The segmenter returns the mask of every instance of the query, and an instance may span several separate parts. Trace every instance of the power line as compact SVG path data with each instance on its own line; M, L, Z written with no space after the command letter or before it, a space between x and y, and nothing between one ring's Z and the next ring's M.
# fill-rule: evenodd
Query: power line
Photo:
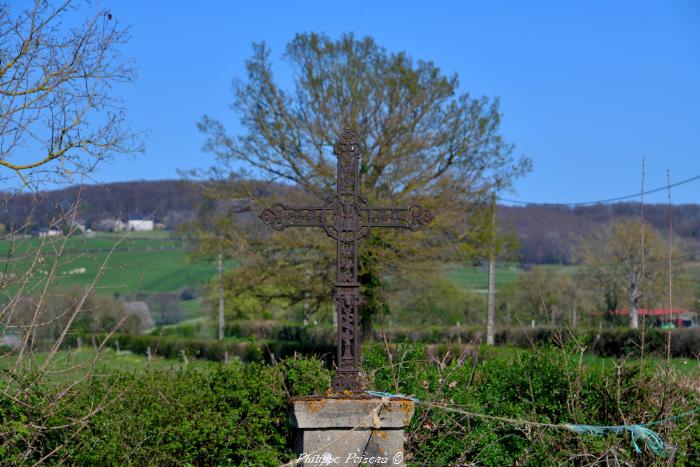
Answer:
M524 205L551 206L578 206L610 203L639 197L643 194L646 195L662 191L695 181L700 180L700 175L699 175L668 185L650 190L628 195L600 200L594 201L567 203L550 203L534 202L515 200L499 197L498 200L505 202Z

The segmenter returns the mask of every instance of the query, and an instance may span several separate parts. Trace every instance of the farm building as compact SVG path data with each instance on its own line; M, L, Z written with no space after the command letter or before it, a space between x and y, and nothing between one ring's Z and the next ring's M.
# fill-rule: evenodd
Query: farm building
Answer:
M127 227L129 231L154 231L154 221L140 218L130 218L127 223Z
M40 228L32 232L32 235L40 238L55 237L62 236L63 234L62 230L54 229L44 228Z
M657 309L638 309L638 316L650 318L653 323L672 322L677 327L693 327L700 326L698 319L698 313L684 309L677 308L675 309L669 309L659 308ZM629 316L629 310L625 309L621 310L616 310L613 314L620 316Z

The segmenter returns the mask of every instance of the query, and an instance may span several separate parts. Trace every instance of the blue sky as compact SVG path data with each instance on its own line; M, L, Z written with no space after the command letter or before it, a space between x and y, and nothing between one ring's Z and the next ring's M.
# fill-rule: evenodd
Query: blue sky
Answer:
M254 40L269 43L282 77L286 70L280 59L286 43L298 32L317 31L336 37L345 32L373 36L378 43L393 51L405 50L415 59L431 60L446 72L459 74L462 92L501 98L504 137L516 145L516 152L532 157L535 170L515 183L516 193L503 193L505 197L540 202L573 202L609 198L639 191L641 158L646 159L648 189L665 185L667 168L675 181L700 174L700 1L568 1L564 2L486 1L437 2L383 1L312 2L304 1L190 2L102 0L96 5L109 8L118 21L131 25L132 39L125 52L137 62L140 77L132 87L116 89L125 99L133 126L148 131L146 154L105 165L96 176L96 181L177 178L177 170L209 166L213 159L201 150L204 139L195 126L204 113L223 120L233 133L238 129L236 117L229 109L232 78L244 76L244 64ZM700 202L700 180L672 190L675 202ZM665 192L648 196L649 202L665 202Z

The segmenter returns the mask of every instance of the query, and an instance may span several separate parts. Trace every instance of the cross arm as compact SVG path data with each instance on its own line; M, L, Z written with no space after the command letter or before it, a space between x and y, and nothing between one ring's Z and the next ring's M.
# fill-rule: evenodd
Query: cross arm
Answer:
M379 227L402 228L408 229L412 231L420 230L431 222L435 218L429 210L418 205L414 205L407 208L377 207L373 207L367 208L368 221L369 227Z
M259 216L264 223L276 230L281 231L288 227L324 227L323 217L326 210L322 207L290 207L280 204L275 204L270 208L264 209Z

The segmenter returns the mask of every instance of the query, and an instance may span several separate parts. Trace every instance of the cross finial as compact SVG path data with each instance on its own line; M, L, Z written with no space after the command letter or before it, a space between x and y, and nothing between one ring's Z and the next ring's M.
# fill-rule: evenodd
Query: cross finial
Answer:
M359 142L356 134L351 128L346 128L341 135L339 140L334 147L334 153L336 156L340 156L344 154L350 154L354 156L359 156L362 150L362 146Z

